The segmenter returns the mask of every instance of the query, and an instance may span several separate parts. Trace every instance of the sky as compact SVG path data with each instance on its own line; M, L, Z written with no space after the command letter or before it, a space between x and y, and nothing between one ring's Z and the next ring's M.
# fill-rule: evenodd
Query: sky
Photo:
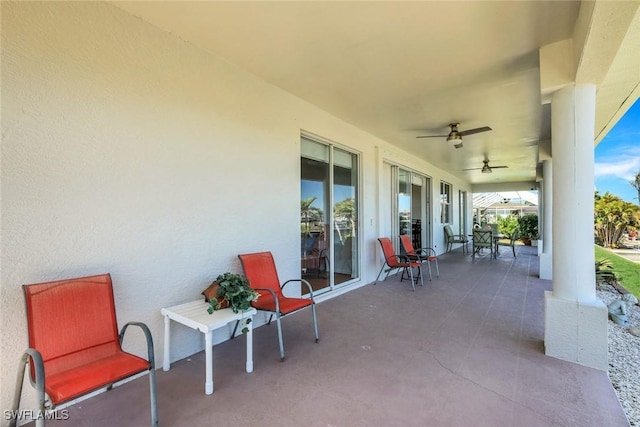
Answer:
M613 128L601 141L595 148L595 185L600 194L608 192L615 195L628 202L638 204L638 192L628 183L635 179L635 175L640 169L640 99L638 99Z

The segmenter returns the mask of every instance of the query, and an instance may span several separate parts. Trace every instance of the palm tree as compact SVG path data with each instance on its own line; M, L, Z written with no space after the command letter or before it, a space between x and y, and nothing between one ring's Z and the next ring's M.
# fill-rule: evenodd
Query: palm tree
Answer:
M635 175L635 179L631 181L630 180L630 184L638 193L638 202L640 205L640 169Z

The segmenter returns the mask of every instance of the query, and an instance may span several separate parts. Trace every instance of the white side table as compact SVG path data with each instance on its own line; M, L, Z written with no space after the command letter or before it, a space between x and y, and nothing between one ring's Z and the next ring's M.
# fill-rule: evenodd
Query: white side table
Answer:
M207 312L209 304L201 300L199 300L161 309L161 313L164 317L164 353L163 370L167 372L170 368L170 324L171 320L200 331L205 335L205 354L206 358L205 381L205 392L208 396L214 392L213 377L213 348L212 339L213 331L225 326L231 322L244 319L251 319L257 311L253 308L243 312L235 313L230 308L214 311L213 315ZM247 325L248 331L246 335L246 372L251 373L253 369L252 348L252 321Z

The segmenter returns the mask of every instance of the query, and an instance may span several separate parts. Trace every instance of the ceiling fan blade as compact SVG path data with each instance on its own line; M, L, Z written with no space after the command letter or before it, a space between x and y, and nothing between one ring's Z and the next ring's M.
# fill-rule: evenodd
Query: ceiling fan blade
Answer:
M476 170L480 170L483 168L471 168L469 169L464 169L461 171L469 171Z
M460 136L464 136L483 132L490 131L493 129L487 126L483 126L485 127L476 128L458 132Z
M416 138L428 138L441 137L445 137L445 138L449 135L425 135L421 136L417 136Z
M502 166L489 166L493 169L502 168L508 168L508 166L504 166L504 165Z

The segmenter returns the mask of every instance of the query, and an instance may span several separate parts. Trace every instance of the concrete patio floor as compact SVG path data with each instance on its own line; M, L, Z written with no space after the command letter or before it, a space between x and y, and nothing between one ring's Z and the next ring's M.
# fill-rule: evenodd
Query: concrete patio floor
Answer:
M543 291L551 288L551 282L538 279L538 260L534 248L519 246L516 260L506 249L494 260L487 255L473 259L459 250L440 256L440 276L412 293L410 283L394 276L376 285L369 285L318 305L320 343L314 343L310 311L303 311L283 320L286 360L279 362L275 324L254 330L254 373L245 373L245 340L242 336L214 347L214 395L204 395L204 352L174 363L169 372L157 371L160 426L572 426L629 426L606 373L545 356L543 346ZM70 407L68 420L47 423L52 426L149 426L148 383L146 376ZM156 348L162 350L162 337L156 335Z

